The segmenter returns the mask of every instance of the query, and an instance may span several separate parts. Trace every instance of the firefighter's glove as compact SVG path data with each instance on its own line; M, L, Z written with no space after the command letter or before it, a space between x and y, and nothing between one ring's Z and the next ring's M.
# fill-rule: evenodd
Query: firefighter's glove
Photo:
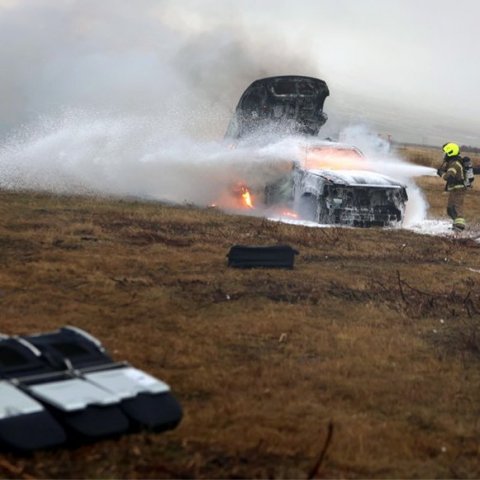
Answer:
M437 168L437 175L441 177L442 177L445 172L443 172L445 171L439 168L438 170Z

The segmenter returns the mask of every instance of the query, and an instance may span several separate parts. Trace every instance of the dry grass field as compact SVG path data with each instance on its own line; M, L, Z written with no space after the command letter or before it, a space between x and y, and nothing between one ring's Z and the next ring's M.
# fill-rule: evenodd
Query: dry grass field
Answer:
M166 206L147 202L0 191L0 331L9 334L26 334L51 330L67 324L85 328L100 339L117 360L126 360L169 383L184 409L184 419L176 430L160 434L145 432L74 448L60 448L24 456L0 452L0 477L29 478L309 478L479 478L480 462L480 245L470 238L438 237L391 229L312 228L282 224L258 218L228 215L216 210ZM225 255L234 243L255 244L289 243L300 251L294 270L237 270L227 268ZM431 217L443 217L446 200L441 179L428 177L417 180L431 204ZM480 214L480 195L478 186L467 197L468 219L475 230ZM399 153L419 163L427 163L430 153L404 148ZM315 469L323 450L326 456Z

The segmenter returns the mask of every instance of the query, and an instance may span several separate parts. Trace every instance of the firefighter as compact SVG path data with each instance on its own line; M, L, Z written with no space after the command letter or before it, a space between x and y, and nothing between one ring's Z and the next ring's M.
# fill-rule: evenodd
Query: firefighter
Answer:
M443 178L446 182L445 189L448 193L447 214L453 219L453 230L459 232L465 229L466 223L463 214L463 207L466 190L465 177L465 173L463 165L463 160L460 154L460 147L454 143L447 143L442 147L445 154L442 166L437 170L437 174Z

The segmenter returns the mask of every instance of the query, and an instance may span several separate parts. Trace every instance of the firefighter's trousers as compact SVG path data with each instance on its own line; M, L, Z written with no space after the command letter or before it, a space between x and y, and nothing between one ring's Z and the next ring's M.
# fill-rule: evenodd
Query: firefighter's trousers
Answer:
M447 214L452 218L453 222L453 228L457 230L464 230L466 225L465 219L463 214L464 210L464 201L466 192L466 188L460 188L458 189L454 189L449 192L447 208Z

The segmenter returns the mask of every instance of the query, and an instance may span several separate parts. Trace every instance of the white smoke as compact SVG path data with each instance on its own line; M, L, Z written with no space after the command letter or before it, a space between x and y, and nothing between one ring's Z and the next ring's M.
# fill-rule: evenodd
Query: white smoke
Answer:
M140 0L134 4L109 0L71 0L64 2L53 0L24 0L0 9L0 63L8 74L0 85L0 93L4 101L0 110L0 137L2 130L4 139L0 147L0 188L42 190L67 193L90 193L123 196L130 195L206 205L230 194L233 185L241 181L256 189L280 175L283 162L297 157L297 141L287 139L262 148L243 146L231 150L221 139L241 93L255 78L283 74L301 74L325 78L307 42L295 42L291 37L274 35L266 28L255 37L242 27L241 9L232 8L231 13L238 13L238 27L226 26L213 7L205 17L193 11L185 18L186 9L165 0ZM406 180L428 172L389 155L388 144L363 126L343 129L343 140L358 146L373 159L380 172ZM412 184L409 189L415 217L424 215L425 202Z
M221 140L241 93L256 78L271 75L298 73L321 76L314 62L308 59L308 50L296 48L266 30L253 38L242 26L241 10L232 5L230 14L238 13L237 26L225 25L225 12L218 13L213 5L205 5L202 12L167 0L140 0L134 3L111 0L72 0L61 2L54 0L25 0L8 4L0 3L0 63L8 74L0 84L0 95L3 100L0 115L0 188L42 190L72 193L86 192L119 195L132 195L205 204L216 201L234 183L240 181L255 185L276 175L275 168L260 169L260 165L287 156L291 147L284 144L254 151L246 147L230 150Z
M217 202L220 198L233 195L236 184L245 184L253 189L260 188L280 175L284 162L297 157L298 142L293 139L286 139L262 147L242 146L232 149L225 141L200 141L171 131L176 129L165 118L113 116L104 117L90 113L70 111L59 117L42 121L20 136L12 137L0 150L0 188L19 189L29 189L73 194L84 193L151 198L179 203L185 202L206 205Z
M242 9L231 5L230 15L238 14L237 26L225 25L225 11L219 12L205 6L202 12L182 4L165 0L139 0L135 2L120 2L116 0L21 0L6 8L0 2L0 63L3 73L0 84L2 103L0 110L0 138L17 129L19 125L36 121L39 116L55 116L65 109L95 110L107 115L166 117L176 125L176 133L186 133L197 138L217 138L222 136L240 95L249 83L262 76L297 73L322 76L315 59L309 56L308 48L290 44L267 29L253 38L242 26Z
M374 171L392 177L401 181L407 186L407 193L409 198L406 208L404 222L404 226L407 227L418 224L425 220L427 215L429 206L425 196L421 190L415 183L414 178L421 176L431 176L436 175L436 170L430 167L421 166L412 164L397 155L389 139L381 136L373 131L365 123L360 125L351 125L342 130L340 134L340 139L345 142L357 146L368 158L369 163Z
M261 147L256 142L240 144L233 149L224 141L202 141L178 132L178 126L168 118L116 115L103 116L94 112L67 111L54 118L46 118L20 131L0 148L0 188L38 190L73 194L82 193L149 198L178 203L194 203L203 206L219 202L228 207L239 184L246 185L254 191L261 191L266 184L275 180L285 173L285 164L301 157L300 140L290 137ZM405 222L406 226L421 222L426 216L428 205L421 191L411 179L416 176L434 173L433 169L410 164L388 152L390 144L363 125L347 127L339 136L345 141L362 149L374 171L391 176L405 183L409 194Z
M358 147L366 155L377 171L384 174L402 178L406 180L414 177L435 175L436 170L430 167L421 166L412 164L398 156L388 137L385 137L377 133L368 126L364 124L351 125L342 129L339 136L340 140Z

